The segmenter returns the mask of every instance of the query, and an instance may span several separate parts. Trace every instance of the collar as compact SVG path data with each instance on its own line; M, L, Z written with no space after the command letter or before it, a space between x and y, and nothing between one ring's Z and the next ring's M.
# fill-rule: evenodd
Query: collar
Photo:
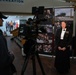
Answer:
M62 29L62 31L66 31L66 27L65 29Z

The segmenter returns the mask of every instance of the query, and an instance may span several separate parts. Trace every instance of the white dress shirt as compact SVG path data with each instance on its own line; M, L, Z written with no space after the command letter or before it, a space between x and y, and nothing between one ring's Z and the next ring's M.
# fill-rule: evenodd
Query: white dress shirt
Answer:
M62 29L61 35L60 38L62 41L64 39L64 35L66 31L66 29Z

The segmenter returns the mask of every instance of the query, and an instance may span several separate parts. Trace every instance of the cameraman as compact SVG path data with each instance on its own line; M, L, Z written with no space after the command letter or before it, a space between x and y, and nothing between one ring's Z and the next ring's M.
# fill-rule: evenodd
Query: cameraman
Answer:
M32 37L32 30L30 25L30 21L27 21L24 27L23 34L24 38L23 38L25 41L23 45L23 49L24 54L21 54L24 56L26 55L23 55L26 54L27 55L29 51L34 44L35 42Z
M23 32L24 39L28 40L31 36L31 30L30 23L31 22L27 21L24 27Z

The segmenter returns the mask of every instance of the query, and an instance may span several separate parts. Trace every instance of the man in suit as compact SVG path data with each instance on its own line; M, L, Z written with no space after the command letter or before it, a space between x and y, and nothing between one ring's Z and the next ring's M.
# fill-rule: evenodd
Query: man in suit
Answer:
M68 73L68 72L70 68L70 47L72 39L72 35L71 31L67 28L67 26L66 22L62 21L61 24L61 28L57 30L56 37L55 36L56 48L56 53L55 62L55 66L58 72L63 73Z

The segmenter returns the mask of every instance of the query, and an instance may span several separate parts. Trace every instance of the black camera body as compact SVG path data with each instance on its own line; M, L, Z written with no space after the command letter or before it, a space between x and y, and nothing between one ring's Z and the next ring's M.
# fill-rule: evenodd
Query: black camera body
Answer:
M35 14L33 15L38 14L43 14L44 12L44 6L40 6L39 8L35 7L32 7L32 14Z

